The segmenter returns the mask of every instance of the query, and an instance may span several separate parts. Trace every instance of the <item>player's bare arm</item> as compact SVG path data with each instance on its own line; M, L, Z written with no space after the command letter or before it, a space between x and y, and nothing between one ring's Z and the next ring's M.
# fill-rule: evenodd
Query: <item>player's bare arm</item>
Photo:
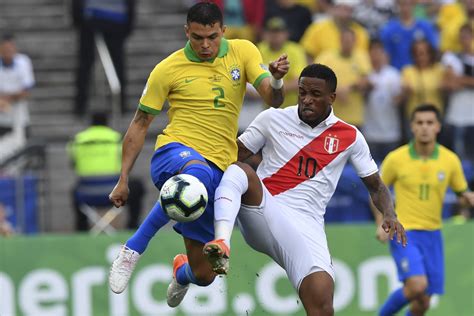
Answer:
M238 150L238 161L243 162L253 155L253 151L252 153L240 140L237 140Z
M464 205L471 206L469 207L474 207L474 192L468 191L464 191L466 192L461 193L459 197L460 197L460 202ZM240 146L239 148L239 153L240 151Z
M129 192L128 183L128 177L135 161L143 147L146 135L149 127L154 118L154 115L149 114L139 109L137 109L134 117L124 137L122 148L122 162L120 178L118 182L109 196L110 201L117 207L123 206L127 201Z
M265 103L273 107L279 107L283 103L284 99L284 91L282 79L289 71L290 63L288 59L286 54L282 54L276 61L269 63L269 70L272 76L269 78L265 78L258 87L257 90L262 98L264 99Z
M375 220L376 226L376 230L375 235L377 239L378 240L383 243L387 243L388 239L389 236L382 227L383 217L382 213L376 208L371 198L369 196L369 206L371 210Z
M374 205L383 215L381 223L381 227L388 234L391 241L396 234L396 241L405 245L407 244L407 239L405 231L402 225L398 220L395 213L392 200L389 191L381 179L379 173L375 173L362 179L369 192L372 201Z

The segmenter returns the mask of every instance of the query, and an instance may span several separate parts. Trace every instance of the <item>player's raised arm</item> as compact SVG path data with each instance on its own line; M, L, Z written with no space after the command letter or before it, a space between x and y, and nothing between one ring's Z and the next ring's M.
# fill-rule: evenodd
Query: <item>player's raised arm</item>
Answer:
M383 215L381 225L385 232L389 234L391 241L396 233L397 242L401 242L405 246L407 243L407 237L404 228L397 218L393 207L393 203L388 189L382 181L379 174L377 172L369 176L362 178L362 180L369 192L372 201L374 205Z
M283 103L284 99L284 95L283 78L289 71L290 63L288 59L286 54L282 54L277 60L270 63L268 68L271 74L270 78L265 78L257 88L257 90L262 98L264 99L265 103L273 107L279 107Z
M109 196L110 201L117 207L119 207L125 204L128 198L129 191L128 184L128 177L135 161L143 147L146 135L149 127L154 118L154 115L145 112L139 109L137 109L134 117L124 137L122 148L122 164L120 177L118 182Z

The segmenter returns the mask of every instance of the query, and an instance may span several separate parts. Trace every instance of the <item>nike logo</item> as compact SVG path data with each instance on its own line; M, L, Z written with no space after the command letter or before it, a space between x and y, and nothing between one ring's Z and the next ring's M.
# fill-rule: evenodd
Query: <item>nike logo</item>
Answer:
M196 80L197 79L199 78L197 77L189 77L191 78L186 78L185 81L185 83L189 83Z

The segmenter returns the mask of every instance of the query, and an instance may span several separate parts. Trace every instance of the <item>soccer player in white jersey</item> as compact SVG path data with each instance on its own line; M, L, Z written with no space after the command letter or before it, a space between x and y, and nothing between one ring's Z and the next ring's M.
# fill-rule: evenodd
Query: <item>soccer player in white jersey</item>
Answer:
M355 127L344 122L335 116L331 106L336 97L337 77L329 67L319 64L313 64L305 68L300 75L298 105L282 109L270 109L261 113L238 139L239 161L232 165L226 170L215 195L215 240L207 243L203 249L216 273L227 274L231 233L237 216L242 233L248 244L256 250L268 255L284 268L292 284L297 291L308 315L333 315L334 270L328 248L324 228L324 215L327 203L333 194L346 162L350 160L370 193L372 199L383 214L382 226L392 240L396 234L397 241L406 244L406 235L403 227L397 220L389 192L381 180L365 139ZM248 165L241 162L261 150L263 159L256 172Z

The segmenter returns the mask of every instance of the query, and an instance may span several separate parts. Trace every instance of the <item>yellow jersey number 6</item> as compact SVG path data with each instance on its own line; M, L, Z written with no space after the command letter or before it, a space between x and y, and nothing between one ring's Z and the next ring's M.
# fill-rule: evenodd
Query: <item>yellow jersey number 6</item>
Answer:
M218 95L214 98L214 108L220 108L225 107L225 104L221 103L219 99L224 98L224 92L223 88L219 87L216 87L212 88L212 91L217 91Z

